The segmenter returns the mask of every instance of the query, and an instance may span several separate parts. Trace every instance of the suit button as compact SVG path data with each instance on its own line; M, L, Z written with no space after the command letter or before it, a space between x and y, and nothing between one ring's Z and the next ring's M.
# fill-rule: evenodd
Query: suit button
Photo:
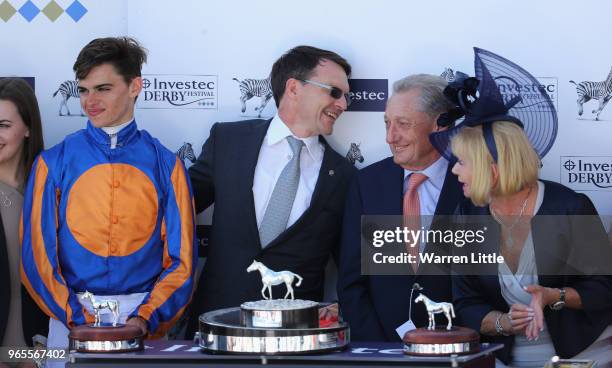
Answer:
M117 224L119 220L118 217L119 216L113 216L112 218L112 222L113 224Z
M113 183L113 187L116 188L117 188L121 185L120 184L119 180L115 180Z

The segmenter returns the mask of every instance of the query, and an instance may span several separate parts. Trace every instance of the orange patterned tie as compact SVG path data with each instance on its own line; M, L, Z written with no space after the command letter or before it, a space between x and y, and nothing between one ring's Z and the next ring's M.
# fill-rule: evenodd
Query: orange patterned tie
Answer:
M403 221L404 225L409 231L411 230L415 231L419 230L421 226L420 221L420 206L419 197L417 191L418 187L428 178L425 174L419 173L412 173L407 180L407 188L403 200ZM412 247L407 244L406 245L408 253L416 258L417 262L411 264L416 275L418 267L419 243L417 240L416 244Z

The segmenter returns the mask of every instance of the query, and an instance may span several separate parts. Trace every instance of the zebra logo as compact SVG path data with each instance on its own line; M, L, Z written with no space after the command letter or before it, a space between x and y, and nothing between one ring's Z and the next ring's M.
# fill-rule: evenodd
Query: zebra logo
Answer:
M52 94L54 98L59 92L62 99L60 103L59 112L59 116L85 116L81 109L80 115L75 115L71 114L67 102L72 97L78 99L79 97L78 86L78 82L74 80L67 80L60 84L59 88ZM64 106L67 113L63 115L62 110Z
M188 142L185 142L175 153L181 161L185 162L186 159L190 161L191 163L195 163L196 159L195 154L192 147L192 144Z
M577 83L572 80L568 81L575 85L578 98L577 100L578 110L578 115L582 117L583 111L583 104L591 100L598 100L599 104L597 108L592 110L592 114L596 114L595 120L599 120L599 116L604 108L612 97L612 67L605 81L596 82L588 81L584 81Z
M363 163L364 159L359 148L360 144L352 143L346 155L346 158L353 166L357 160L359 163Z
M449 83L454 81L455 79L455 75L453 69L449 68L445 68L443 72L440 74L440 78L441 77Z
M258 117L260 117L264 109L273 95L271 85L270 77L269 76L265 79L243 79L242 81L236 78L231 79L239 83L239 87L241 94L240 100L241 102L241 112L245 114L246 108L246 101L254 97L259 97L261 98L259 106L253 109L258 112Z

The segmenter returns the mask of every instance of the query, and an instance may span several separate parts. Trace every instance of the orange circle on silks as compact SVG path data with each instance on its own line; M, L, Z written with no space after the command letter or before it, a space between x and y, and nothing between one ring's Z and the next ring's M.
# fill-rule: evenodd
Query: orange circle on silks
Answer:
M127 256L141 249L151 237L155 229L158 212L158 200L157 191L152 182L146 174L133 166L126 164L100 164L91 168L81 175L73 185L68 195L66 213L67 225L73 235L80 245L99 256Z

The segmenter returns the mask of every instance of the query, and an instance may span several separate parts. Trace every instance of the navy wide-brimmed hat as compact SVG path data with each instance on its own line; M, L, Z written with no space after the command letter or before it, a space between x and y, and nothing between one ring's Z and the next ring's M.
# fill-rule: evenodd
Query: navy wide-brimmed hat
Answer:
M466 126L483 126L483 135L488 148L494 160L497 161L497 150L493 136L491 126L494 121L510 121L522 127L535 150L541 159L549 151L556 137L558 124L557 113L550 98L539 81L524 69L510 61L489 51L474 47L475 57L475 78L457 71L454 81L450 82L444 91L445 96L457 106L444 117L458 119L463 117L463 122L451 129L431 134L429 138L433 146L450 162L454 159L450 149L450 140L461 129Z

